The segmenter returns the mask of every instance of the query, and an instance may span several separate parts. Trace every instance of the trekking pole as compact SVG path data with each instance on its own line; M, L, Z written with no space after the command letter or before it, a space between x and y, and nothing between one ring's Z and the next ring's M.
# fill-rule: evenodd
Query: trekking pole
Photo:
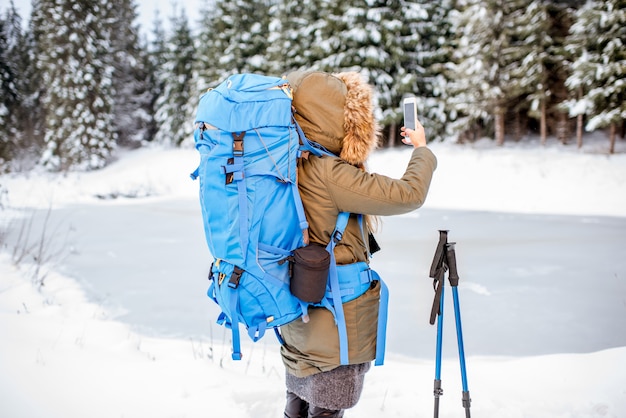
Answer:
M452 288L459 355L462 379L462 403L466 414L466 418L470 418L470 405L471 401L468 388L463 340L462 333L458 287L459 278L456 264L455 243L447 243L447 230L439 230L440 236L430 272L430 276L433 280L433 286L435 290L435 296L431 311L430 324L433 325L437 316L437 337L434 391L434 417L439 418L439 402L443 392L441 384L441 360L443 329L444 293L445 272L449 270L448 279Z
M434 417L438 418L439 414L439 404L440 398L443 394L443 390L441 384L441 368L442 346L443 331L444 285L444 275L446 268L444 262L445 254L445 245L447 241L447 231L440 230L440 237L433 260L430 271L430 277L433 278L433 286L435 289L435 296L431 311L430 324L433 325L435 321L435 317L437 317L436 363L435 367L434 394Z
M439 404L440 398L443 394L443 391L441 383L441 368L442 346L443 315L444 299L444 293L442 290L439 302L439 314L437 318L437 334L436 357L435 377L434 386L434 391L433 391L435 399L434 410L434 417L438 418L439 414ZM443 289L443 280L441 286Z
M447 262L449 269L449 273L448 277L452 290L455 315L458 348L462 381L462 404L466 413L466 418L470 418L470 407L471 401L467 381L465 357L462 330L460 307L458 292L458 286L459 278L456 264L455 243L450 243L446 245Z

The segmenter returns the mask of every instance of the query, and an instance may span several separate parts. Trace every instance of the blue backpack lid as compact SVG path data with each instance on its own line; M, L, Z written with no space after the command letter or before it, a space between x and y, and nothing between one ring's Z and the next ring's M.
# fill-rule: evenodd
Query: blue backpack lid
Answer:
M227 132L240 132L262 127L277 126L288 126L292 124L291 97L291 87L286 79L255 74L234 74L214 88L201 96L196 117L196 122L205 122Z

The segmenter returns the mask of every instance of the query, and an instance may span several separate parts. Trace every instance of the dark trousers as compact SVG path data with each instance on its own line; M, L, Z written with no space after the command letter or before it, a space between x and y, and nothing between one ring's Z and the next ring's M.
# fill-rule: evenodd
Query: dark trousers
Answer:
M344 414L344 410L330 410L311 405L294 394L290 392L287 392L285 412L284 413L284 418L342 418Z

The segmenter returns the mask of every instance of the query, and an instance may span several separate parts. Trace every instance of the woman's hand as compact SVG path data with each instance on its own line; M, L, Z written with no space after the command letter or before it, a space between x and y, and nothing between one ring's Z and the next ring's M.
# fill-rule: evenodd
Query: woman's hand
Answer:
M401 128L401 134L403 137L402 142L408 145L412 145L416 148L426 146L426 142L425 133L424 129L418 119L416 122L416 128L415 130L407 128L403 126Z

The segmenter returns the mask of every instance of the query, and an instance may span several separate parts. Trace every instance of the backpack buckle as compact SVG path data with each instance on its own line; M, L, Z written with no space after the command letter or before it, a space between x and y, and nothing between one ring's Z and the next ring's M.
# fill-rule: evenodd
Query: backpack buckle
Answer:
M240 268L237 266L235 266L233 272L230 277L228 284L229 288L236 289L239 285L240 280L244 270Z
M239 157L243 156L244 151L243 140L246 133L245 131L238 134L234 132L232 133L231 134L233 138L233 154L235 157Z
M227 166L222 166L226 174L225 184L230 184L236 179L233 173L237 170L242 170L243 160L242 159L244 152L244 145L243 140L246 133L245 131L238 134L234 132L230 133L233 138L233 157L227 159ZM237 179L243 178L243 171L241 171ZM226 167L237 164L238 167Z

